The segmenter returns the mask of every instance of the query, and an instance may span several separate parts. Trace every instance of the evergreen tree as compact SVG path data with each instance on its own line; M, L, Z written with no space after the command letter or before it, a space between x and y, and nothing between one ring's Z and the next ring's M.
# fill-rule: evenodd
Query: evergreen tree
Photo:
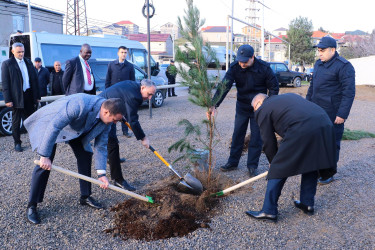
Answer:
M289 29L287 33L287 37L286 39L290 44L291 61L294 63L298 63L302 65L313 63L315 58L315 50L313 49L312 38L311 38L313 31L313 27L312 22L305 17L299 17L291 21L289 25Z
M187 7L183 21L178 16L178 25L182 38L187 41L184 45L183 51L178 46L176 49L175 61L178 62L177 72L181 76L182 80L181 84L188 87L190 91L189 101L196 105L204 108L203 117L207 111L208 113L211 106L215 106L221 95L213 100L214 88L222 89L224 85L218 79L208 77L207 70L208 63L215 64L218 71L219 69L219 63L214 52L208 43L204 44L203 39L199 31L204 24L205 20L200 18L200 13L197 7L193 5L193 0L186 0ZM185 127L185 136L170 147L168 151L177 150L185 154L176 160L177 161L183 158L190 158L194 157L193 153L196 147L197 142L205 148L208 152L208 165L207 182L210 186L210 179L213 166L213 149L217 142L214 138L215 134L215 121L213 116L208 116L208 119L203 119L202 123L206 129L206 133L202 134L200 125L193 125L187 118L178 123Z

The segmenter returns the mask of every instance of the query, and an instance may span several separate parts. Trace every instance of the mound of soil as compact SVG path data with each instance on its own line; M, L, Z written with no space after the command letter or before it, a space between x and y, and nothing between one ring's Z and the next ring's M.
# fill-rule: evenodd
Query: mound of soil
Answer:
M115 213L115 228L105 230L107 233L111 233L114 237L118 236L125 240L130 238L137 239L142 239L148 241L173 237L182 237L199 228L209 228L210 216L210 212L218 203L218 198L209 195L213 193L211 189L205 191L200 195L195 195L179 192L177 185L179 181L176 177L170 177L166 179L158 181L148 188L147 195L153 197L155 204L148 203L134 199L130 199L111 208Z

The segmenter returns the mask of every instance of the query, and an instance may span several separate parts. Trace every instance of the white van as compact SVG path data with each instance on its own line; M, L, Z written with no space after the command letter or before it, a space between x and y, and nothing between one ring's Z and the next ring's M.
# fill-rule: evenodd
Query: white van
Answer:
M125 36L111 35L76 36L72 35L56 34L45 32L34 32L30 33L14 34L10 36L10 40L9 51L13 43L19 42L23 44L25 48L25 57L26 57L33 61L37 57L41 57L43 66L48 68L51 72L55 61L60 61L64 70L65 66L65 62L70 59L78 56L82 44L86 43L90 45L92 49L92 54L91 59L95 59L114 60L118 58L117 54L119 46L126 46L129 50L127 60L134 63L146 72L148 67L147 58L148 53L144 46L140 42L127 39ZM159 63L158 65L151 56L151 75L156 76L159 72Z

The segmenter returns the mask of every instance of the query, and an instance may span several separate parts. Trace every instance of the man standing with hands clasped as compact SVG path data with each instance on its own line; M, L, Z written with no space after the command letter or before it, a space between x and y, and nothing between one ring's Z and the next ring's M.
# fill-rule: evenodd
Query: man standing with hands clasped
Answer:
M337 45L335 39L327 36L322 38L317 46L313 46L318 48L319 57L314 66L314 71L312 80L306 96L306 99L320 106L325 110L333 124L335 132L337 149L335 155L337 163L339 160L340 145L344 129L344 122L348 117L355 95L355 71L351 63L344 58L339 56L336 50ZM318 183L322 185L328 184L333 181L333 176L337 171L336 167L320 172L320 176Z
M219 106L231 88L234 82L236 83L237 93L236 111L234 128L229 159L225 165L221 167L221 171L229 171L237 169L243 149L244 140L249 122L250 121L251 138L248 147L248 153L247 166L250 177L255 176L258 165L262 147L262 142L258 126L254 118L254 112L251 106L251 101L256 94L261 93L272 95L277 95L279 91L279 83L268 63L254 57L254 48L249 45L241 45L237 53L236 61L231 64L223 80L227 82L222 96L217 102L216 106L211 108L207 115L214 115ZM215 93L214 100L217 98L218 92Z

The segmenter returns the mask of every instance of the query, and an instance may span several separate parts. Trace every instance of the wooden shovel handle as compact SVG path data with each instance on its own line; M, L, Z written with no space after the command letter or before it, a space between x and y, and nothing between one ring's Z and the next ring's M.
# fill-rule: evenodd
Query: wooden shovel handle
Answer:
M100 186L100 185L104 184L104 183L96 179L77 173L63 168L58 166L52 165L52 169L64 174L77 178L96 184ZM137 199L147 202L153 203L153 201L151 197L146 196L146 197L139 195L135 193L118 187L113 185L109 184L108 188L113 190L130 196ZM40 161L38 160L34 160L34 164L40 165Z

